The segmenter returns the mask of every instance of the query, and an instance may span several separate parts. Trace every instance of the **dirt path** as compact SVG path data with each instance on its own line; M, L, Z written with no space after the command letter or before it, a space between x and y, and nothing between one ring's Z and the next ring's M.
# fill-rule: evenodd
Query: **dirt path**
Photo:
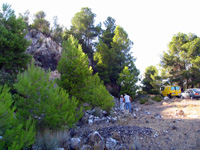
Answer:
M146 105L136 104L140 108L137 112L136 110L134 115L127 116L125 124L131 126L148 127L153 128L154 132L152 136L145 139L141 138L140 140L141 144L146 145L145 147L150 147L147 149L174 150L200 150L200 100L196 100L182 99L175 98L155 103L151 105Z

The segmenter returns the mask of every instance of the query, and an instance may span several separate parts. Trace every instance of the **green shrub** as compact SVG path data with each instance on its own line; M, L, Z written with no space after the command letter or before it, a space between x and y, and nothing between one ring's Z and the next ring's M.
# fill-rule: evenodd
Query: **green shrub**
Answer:
M13 84L16 78L16 75L9 73L3 70L0 70L0 85L2 85L6 84L10 86Z
M109 94L104 85L100 85L95 88L93 90L94 95L92 96L93 98L91 100L91 104L94 106L99 106L104 110L108 111L114 106L113 97Z
M142 98L139 100L141 105L142 104L143 104L147 102L148 100L148 98Z
M17 75L17 81L15 85L14 83L14 87L19 94L18 99L15 103L20 117L23 121L30 117L35 120L37 129L51 128L52 129L60 128L63 124L71 127L80 119L82 113L77 108L78 103L76 99L72 96L71 100L65 90L57 86L54 80L49 81L50 73L49 71L45 72L42 68L34 66L33 62L25 72Z
M161 95L157 95L153 97L152 100L159 102L161 102L162 98L163 99Z
M82 107L84 111L91 110L92 108L93 107L89 104L85 105L84 103L82 106Z
M27 148L33 144L35 140L35 127L31 120L29 119L24 122L19 122L18 118L14 115L14 110L16 109L12 107L13 103L12 97L10 93L9 92L10 89L5 85L5 87L0 87L0 132L0 136L2 136L2 139L0 139L0 149L20 150L23 149Z
M101 82L99 77L98 74L96 74L90 78L88 82L87 90L86 90L84 95L85 95L86 102L87 101L94 107L99 107L97 106L102 107L100 108L107 111L111 111L110 110L114 105L113 98L109 93L105 87L103 83L104 82Z
M43 42L43 38L41 36L39 40L38 39L39 44L42 44Z
M99 107L95 107L94 110L93 115L96 116L101 117L101 108Z

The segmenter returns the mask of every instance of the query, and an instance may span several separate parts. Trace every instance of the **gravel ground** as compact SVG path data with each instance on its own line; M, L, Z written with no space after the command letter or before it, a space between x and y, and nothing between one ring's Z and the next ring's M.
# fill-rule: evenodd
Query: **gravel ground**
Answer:
M140 145L146 149L171 150L200 150L200 100L196 100L182 99L174 98L172 99L164 100L161 102L157 102L153 104L149 105L139 104L134 104L141 108L137 112L136 110L135 115L131 115L127 116L126 120L122 122L117 122L120 124L125 124L129 126L148 127L153 129L153 134L149 137L139 138Z

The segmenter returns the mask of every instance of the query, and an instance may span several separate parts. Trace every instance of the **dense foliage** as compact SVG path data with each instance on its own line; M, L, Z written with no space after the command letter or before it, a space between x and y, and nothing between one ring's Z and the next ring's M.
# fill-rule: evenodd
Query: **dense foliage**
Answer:
M26 121L30 116L35 121L37 129L43 129L47 128L54 129L60 128L63 125L67 125L71 127L78 121L81 116L81 110L77 112L77 105L78 103L74 97L69 98L68 94L62 89L56 85L55 81L49 81L50 72L46 72L41 68L37 67L32 63L24 73L18 74L17 78L17 82L14 87L21 96L17 96L16 105L20 120Z
M60 73L61 73L61 77L59 81L58 80L58 84L68 92L70 96L74 96L79 100L80 104L86 102L90 103L94 106L100 106L104 109L110 109L112 106L112 99L113 99L109 94L102 82L100 80L98 76L99 75L92 75L92 69L89 65L89 60L86 54L82 51L82 47L81 46L78 42L79 41L72 36L68 38L68 40L63 42L63 46L64 50L63 52L57 68Z
M34 125L30 119L28 117L26 121L22 122L17 118L16 117L14 113L15 109L15 107L13 107L13 101L12 96L9 92L10 89L5 85L4 87L0 86L0 137L1 135L0 144L0 149L20 150L24 148L27 148L33 144L35 140L35 134Z
M142 90L148 93L149 94L159 94L159 92L162 82L161 83L161 78L158 74L158 71L156 67L154 66L150 66L146 68L144 75L144 80L143 78L142 83L143 85Z
M136 78L134 72L131 72L127 66L125 66L121 73L119 75L118 84L119 84L121 88L120 90L120 94L122 94L126 93L132 97L136 95L136 91L138 88L138 86L136 86L137 78L137 76Z
M73 37L72 36L68 38L68 40L63 42L63 50L62 55L57 67L58 71L61 73L61 78L59 82L59 86L63 87L69 94L70 96L74 96L80 100L84 101L84 97L85 85L87 84L89 76L93 75L92 74L92 71L91 66L89 69L89 60L87 56L82 50L82 48L78 41Z
M90 8L86 7L85 7L81 9L81 11L76 13L72 19L72 22L71 20L72 25L69 31L67 29L65 32L66 35L73 35L77 40L78 38L79 42L82 46L83 52L87 53L89 58L92 60L93 58L93 47L95 43L91 41L94 39L98 36L101 30L101 24L96 25L96 26L94 25L96 14L93 13ZM65 36L65 40L66 39L70 36Z
M94 60L96 61L96 67L100 77L105 83L106 84L113 83L117 85L117 80L118 82L120 72L124 69L125 66L128 66L134 76L133 80L135 84L136 83L138 79L139 72L134 64L135 59L134 58L131 54L130 50L133 43L128 37L128 35L122 27L118 26L116 26L114 31L114 35L110 44L108 44L111 39L112 35L113 34L107 35L109 34L106 34L107 30L105 30L105 35L104 33L102 39L97 46L97 49L94 56ZM111 28L112 29L107 29L112 31L114 27L114 21L112 21L110 27L108 24L107 28ZM109 37L111 38L106 38L106 35ZM112 93L115 94L117 93Z
M15 79L15 74L19 71L21 71L26 68L27 63L30 61L30 56L27 54L25 52L30 43L24 38L27 32L26 25L22 18L16 18L14 12L9 5L3 3L2 10L0 10L0 76L4 78L4 81L0 81L0 84L4 84L6 82L11 82Z
M163 68L163 72L162 74L164 78L168 78L169 80L169 84L175 83L180 85L182 87L187 87L185 88L199 86L200 75L199 71L200 67L200 38L193 34L189 34L179 33L175 35L174 35L171 42L170 42L168 46L169 48L167 52L163 52L163 55L161 59L161 65Z
M133 43L129 38L125 30L120 26L115 24L115 19L109 16L104 23L105 29L102 28L101 23L95 25L95 20L96 14L93 13L89 7L85 7L80 10L81 11L76 13L72 19L70 29L64 28L57 23L58 18L54 16L54 27L50 30L50 34L56 42L60 44L68 39L73 35L78 41L78 43L82 45L82 51L88 55L89 59L89 64L94 70L93 74L97 73L104 82L105 85L117 87L115 91L110 91L112 95L118 96L120 85L116 84L119 77L120 72L124 69L125 66L128 66L132 73L133 71L135 76L134 80L138 78L139 72L136 67L134 63L135 59L132 55L131 50ZM45 28L49 28L49 24L45 17L46 15L42 10L34 15L35 17L31 26L43 32L44 32ZM23 14L25 15L21 17L25 20L27 19L27 14Z
M99 107L109 112L110 110L114 105L113 98L107 90L104 85L103 81L101 81L99 76L98 75L97 73L89 78L89 82L88 83L86 93L85 91L86 97L86 101L90 103L93 107Z
M34 16L34 20L32 21L34 21L32 25L31 26L31 27L40 31L47 35L51 34L50 33L50 25L49 20L48 22L45 18L46 16L45 12L41 11L37 12Z

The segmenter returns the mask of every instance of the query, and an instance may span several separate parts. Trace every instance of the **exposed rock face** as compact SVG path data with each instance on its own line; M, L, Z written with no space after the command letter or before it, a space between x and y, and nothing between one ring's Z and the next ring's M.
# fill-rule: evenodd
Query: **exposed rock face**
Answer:
M27 52L32 55L35 60L35 63L39 66L45 69L45 70L50 69L53 71L56 70L57 65L61 55L62 47L52 40L52 38L45 35L41 33L41 32L34 29L30 29L32 30L29 30L27 35L24 37L28 40L31 41L31 45L28 47Z

